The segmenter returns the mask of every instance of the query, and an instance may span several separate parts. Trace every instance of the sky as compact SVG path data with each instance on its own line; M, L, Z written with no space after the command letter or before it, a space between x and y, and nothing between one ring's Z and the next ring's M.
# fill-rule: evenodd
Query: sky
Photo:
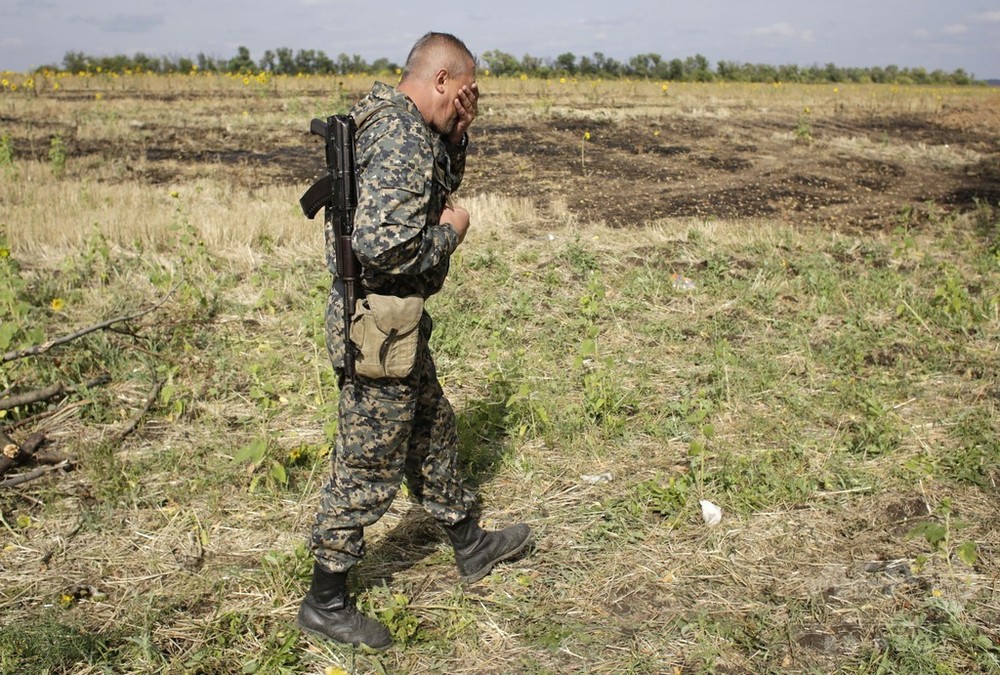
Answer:
M720 60L751 63L811 65L833 63L842 67L900 66L953 71L960 68L980 79L1000 78L1000 0L702 0L643 2L636 0L495 0L491 2L442 0L360 2L340 0L283 0L279 2L250 2L237 0L0 0L0 70L24 71L41 65L60 64L67 50L98 56L143 52L147 55L194 58L199 53L229 59L242 44L258 62L266 49L321 49L334 59L339 53L358 54L370 62L382 56L401 65L413 41L428 30L451 32L463 39L475 54L498 49L520 58L526 54L547 59L569 51L580 57L598 52L622 62L637 54L656 53L669 60L702 54L714 65Z

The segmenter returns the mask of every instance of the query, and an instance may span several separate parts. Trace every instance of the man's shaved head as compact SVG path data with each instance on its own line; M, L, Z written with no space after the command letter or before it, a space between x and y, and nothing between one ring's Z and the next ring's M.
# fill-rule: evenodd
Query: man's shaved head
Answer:
M462 40L449 33L428 32L414 44L408 56L402 75L402 81L427 79L431 78L441 69L447 70L451 77L463 76L475 69L476 59Z
M439 135L451 138L451 143L459 143L468 125L476 114L476 104L479 95L476 80L476 61L466 44L453 35L447 33L429 32L416 41L410 52L397 89L409 98L420 112L424 122Z

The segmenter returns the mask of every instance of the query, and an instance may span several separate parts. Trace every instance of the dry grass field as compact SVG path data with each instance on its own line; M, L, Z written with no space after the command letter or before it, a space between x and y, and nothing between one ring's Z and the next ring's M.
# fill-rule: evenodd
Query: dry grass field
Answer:
M460 585L444 538L404 493L370 534L369 553L356 578L361 607L388 623L399 644L384 654L370 654L302 636L293 622L312 564L304 546L328 464L337 397L323 343L322 314L329 282L322 257L321 227L302 216L296 200L323 168L322 147L307 131L310 118L341 112L372 83L362 78L62 75L3 74L0 108L0 429L18 445L41 433L40 457L0 475L0 671L32 673L814 673L1000 673L1000 497L1000 92L984 88L715 84L486 79L460 200L473 214L473 231L456 255L446 289L431 302L439 371L457 412L467 477L480 490L489 526L525 520L536 531L532 551L474 586ZM30 356L23 351L87 327L151 310ZM18 396L60 383L67 389L44 400L14 405ZM703 522L700 500L722 507L719 525Z

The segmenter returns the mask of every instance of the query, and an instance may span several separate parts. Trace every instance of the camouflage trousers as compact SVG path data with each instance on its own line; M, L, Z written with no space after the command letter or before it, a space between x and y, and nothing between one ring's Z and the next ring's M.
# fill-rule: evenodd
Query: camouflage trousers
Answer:
M425 312L420 325L421 338L417 366L406 379L371 379L358 376L354 384L345 383L340 392L337 432L330 477L323 489L311 539L311 548L318 562L332 572L346 571L360 560L364 553L364 528L377 522L388 509L405 477L411 494L435 519L444 524L454 524L469 515L475 507L475 497L461 482L457 454L457 436L454 412L440 385L428 342L434 324ZM343 327L339 296L332 294L327 311L327 342L332 362L338 374L342 373Z

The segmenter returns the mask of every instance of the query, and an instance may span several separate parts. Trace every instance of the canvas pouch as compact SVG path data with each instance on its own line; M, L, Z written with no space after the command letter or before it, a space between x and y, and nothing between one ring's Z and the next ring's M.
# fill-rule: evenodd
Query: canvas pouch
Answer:
M419 341L419 325L423 310L424 299L418 295L399 297L388 295L369 294L357 301L351 328L351 340L356 347L355 372L361 376L375 379L390 378L404 378L411 374L416 364Z

